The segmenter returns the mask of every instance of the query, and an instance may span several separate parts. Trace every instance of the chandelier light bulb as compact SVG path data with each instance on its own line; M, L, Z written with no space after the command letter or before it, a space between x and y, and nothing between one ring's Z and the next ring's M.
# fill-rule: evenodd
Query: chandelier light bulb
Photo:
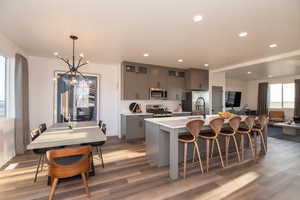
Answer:
M58 52L54 52L53 54L54 56L58 56L60 54Z
M87 60L86 63L89 64L89 60Z
M79 56L82 58L84 58L84 54L82 53L81 52Z

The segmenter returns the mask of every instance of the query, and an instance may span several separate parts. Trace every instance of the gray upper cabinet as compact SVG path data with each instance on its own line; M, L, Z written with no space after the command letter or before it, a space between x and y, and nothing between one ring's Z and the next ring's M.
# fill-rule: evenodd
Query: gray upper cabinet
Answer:
M209 88L209 74L208 70L200 69L188 69L186 75L186 89L195 90L207 91Z
M168 84L167 80L168 76L168 71L167 69L163 67L151 66L149 69L149 78L148 80L149 84L149 88L162 88L166 89Z
M168 85L167 89L168 93L168 100L181 100L184 91L185 85L185 71L176 69L169 69L168 72Z
M149 71L148 67L130 63L124 62L121 67L122 67L121 72L122 73L121 80L122 82L121 87L122 95L122 99L127 100L132 100L139 99L144 100L149 99L148 94L149 96L148 75L148 71Z

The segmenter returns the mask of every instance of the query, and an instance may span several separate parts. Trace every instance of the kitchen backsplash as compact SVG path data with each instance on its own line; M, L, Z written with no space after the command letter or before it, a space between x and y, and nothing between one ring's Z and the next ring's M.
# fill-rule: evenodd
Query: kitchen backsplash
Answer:
M146 112L146 105L149 104L158 104L162 105L168 109L169 111L173 111L176 110L179 105L180 103L181 105L181 101L162 100L127 100L129 101L125 100L127 101L121 101L121 113L126 113L130 112L129 109L129 105L134 102L140 104L142 111L142 112Z

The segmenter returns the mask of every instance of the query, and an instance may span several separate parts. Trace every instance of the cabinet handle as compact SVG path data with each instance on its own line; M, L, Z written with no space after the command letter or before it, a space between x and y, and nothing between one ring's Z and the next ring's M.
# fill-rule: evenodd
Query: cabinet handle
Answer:
M160 88L160 82L157 82L157 87Z
M200 86L199 88L202 88L202 84L200 83L199 87Z
M136 99L139 99L139 95L140 94L136 93Z

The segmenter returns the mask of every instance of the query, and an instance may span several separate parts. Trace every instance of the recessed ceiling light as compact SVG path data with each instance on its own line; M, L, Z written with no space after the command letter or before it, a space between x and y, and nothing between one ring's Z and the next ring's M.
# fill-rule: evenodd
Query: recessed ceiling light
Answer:
M183 59L178 59L178 62L183 62Z
M270 48L274 48L277 47L277 44L273 44L269 45Z
M246 32L241 32L240 34L239 32L239 37L245 37L249 34Z
M248 71L250 72L247 72L247 74L251 74L253 72Z
M205 67L208 67L210 65L208 64L204 64Z
M193 18L194 22L198 22L203 20L203 17L200 15L195 15Z
M147 57L150 55L148 53L143 53L145 54L142 56Z

